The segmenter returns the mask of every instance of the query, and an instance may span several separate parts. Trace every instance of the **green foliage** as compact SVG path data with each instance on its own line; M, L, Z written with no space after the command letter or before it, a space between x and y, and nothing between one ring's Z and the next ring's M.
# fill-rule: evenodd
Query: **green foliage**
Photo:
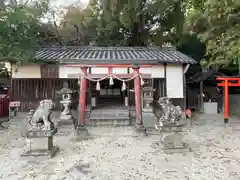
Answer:
M185 8L184 3L180 0L155 0L151 1L145 0L91 0L89 5L86 9L82 9L78 6L72 6L67 9L67 14L64 16L60 30L61 37L67 41L77 39L79 45L87 45L91 43L104 46L113 46L128 45L132 46L155 45L161 46L164 42L171 42L176 45L179 41L182 33L182 29L184 22L184 18Z
M202 65L207 66L225 66L231 63L240 57L240 4L238 0L203 0L192 0L189 4L188 22L193 32L196 33L201 40L206 46L206 54L207 58L202 61Z
M182 39L177 48L179 51L191 57L198 62L198 63L191 65L189 69L186 74L186 76L187 78L192 76L198 72L201 72L201 66L199 62L205 57L205 45L202 43L200 41L195 35L191 35L187 34L188 35L183 35L181 39Z
M71 6L66 9L67 11L63 18L59 31L60 35L62 38L65 44L76 45L89 45L90 42L95 41L96 41L97 35L97 30L98 24L99 22L97 18L99 15L98 9L96 5L91 3L86 9L81 9L80 7L76 6Z
M47 10L47 1L41 1L30 5L26 4L10 4L1 8L0 13L0 55L1 61L7 60L10 61L14 61L20 64L31 61L34 53L34 48L37 44L37 37L38 31L37 27L39 27L39 21L42 16Z
M122 18L121 22L129 22L124 24L125 28L129 29L129 36L128 45L147 45L152 44L161 46L165 42L172 42L175 46L178 42L178 36L182 33L182 29L185 9L184 10L183 2L178 0L158 0L152 1L136 0L134 4L131 0L129 4L125 4L123 9L121 10L120 14L122 14Z
M189 9L189 23L196 19L196 12L202 13L202 5L200 0L191 0L196 2L192 4L179 0L91 0L88 6L85 9L78 5L73 5L66 8L64 12L59 9L59 13L49 9L47 0L42 0L33 4L13 4L6 6L0 3L0 51L1 59L6 60L12 60L16 61L20 64L31 61L37 45L88 45L111 46L138 46L155 45L160 46L169 42L178 47L185 38L183 35L185 20L186 9ZM48 12L48 16L52 16L52 20L47 23L40 23L40 20ZM60 22L55 20L57 15L64 15ZM202 35L206 31L201 31Z

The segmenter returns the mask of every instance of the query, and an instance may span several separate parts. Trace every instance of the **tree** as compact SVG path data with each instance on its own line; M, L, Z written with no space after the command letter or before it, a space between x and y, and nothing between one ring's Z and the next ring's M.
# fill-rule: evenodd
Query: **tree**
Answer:
M196 35L193 35L185 34L181 37L181 41L177 47L178 50L183 53L193 58L197 63L190 66L189 70L187 72L186 76L187 78L192 76L197 73L202 71L200 63L201 60L204 59L205 55L205 45L198 39Z
M48 8L48 2L44 0L35 3L27 4L27 1L23 4L18 4L17 1L12 0L8 5L4 4L5 3L1 4L0 17L0 51L1 61L7 60L10 61L14 61L20 64L33 60L33 55L35 52L35 48L37 44L38 40L37 41L38 33L38 28L40 24L40 19Z
M96 41L97 35L97 29L99 21L97 19L99 14L97 9L96 8L96 4L91 4L86 8L82 8L78 5L72 5L66 9L66 12L61 22L61 26L59 30L59 32L64 41L65 44L70 45L89 45L94 42Z
M193 33L197 34L197 35L206 46L206 58L202 61L202 65L207 66L225 66L230 64L237 60L240 64L240 12L240 4L238 0L220 0L222 1L214 0L191 0L188 5L189 10L188 15L188 22L189 26Z
M0 4L1 10L0 33L0 51L2 59L14 60L22 64L31 60L37 45L86 45L115 46L140 46L155 45L160 46L167 42L176 45L180 44L182 35L186 9L184 0L154 0L150 1L146 0L90 0L89 4L86 8L82 8L79 4L74 4L66 9L62 10L58 9L53 10L49 9L47 0L42 0L36 3L32 4L27 3L23 4L17 4L16 1L12 0L13 4L7 6L4 4ZM46 14L51 17L48 23L41 23L40 20ZM64 14L60 23L56 18L60 14Z
M67 12L63 18L59 31L61 35L61 37L72 43L69 44L80 45L84 45L95 44L103 46L136 46L157 45L161 46L165 42L170 42L174 44L179 43L182 32L182 28L184 23L184 18L185 8L183 0L155 0L151 1L143 0L91 0L87 8L83 9L79 6L74 5L68 8Z
M161 46L165 42L170 42L174 44L178 43L178 39L182 33L182 29L184 21L184 17L185 9L183 1L179 0L155 0L151 1L143 0L102 0L101 6L103 10L101 28L103 32L107 30L108 34L111 32L115 32L114 37L119 37L119 35L115 36L115 34L119 33L123 34L120 42L126 45L134 46L157 45Z

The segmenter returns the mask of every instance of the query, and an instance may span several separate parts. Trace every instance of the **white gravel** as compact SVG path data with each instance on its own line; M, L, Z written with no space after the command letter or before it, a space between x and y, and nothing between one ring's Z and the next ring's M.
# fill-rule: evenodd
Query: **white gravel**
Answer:
M7 180L70 180L74 179L113 180L186 180L240 180L240 131L236 128L240 126L236 119L231 121L228 127L224 127L222 116L212 116L202 115L193 126L184 133L184 138L193 151L188 153L168 155L164 154L160 148L153 145L159 140L159 136L150 136L143 138L135 138L132 127L120 128L91 128L92 138L84 141L78 142L71 141L72 136L71 127L67 127L59 129L59 135L55 136L54 143L60 147L60 151L54 158L50 159L43 157L19 157L25 146L25 140L21 137L20 128L21 121L14 120L10 122L9 128L5 130L0 130L0 179ZM46 146L46 140L37 138L32 148Z

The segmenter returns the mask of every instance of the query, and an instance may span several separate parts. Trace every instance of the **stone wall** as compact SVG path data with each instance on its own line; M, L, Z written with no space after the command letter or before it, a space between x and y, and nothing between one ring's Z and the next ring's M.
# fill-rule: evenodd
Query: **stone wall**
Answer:
M229 94L229 115L235 115L240 117L240 94Z

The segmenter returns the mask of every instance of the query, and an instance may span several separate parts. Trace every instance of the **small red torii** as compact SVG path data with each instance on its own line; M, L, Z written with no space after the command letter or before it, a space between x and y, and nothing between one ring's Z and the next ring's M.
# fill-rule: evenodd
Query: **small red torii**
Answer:
M224 122L227 123L228 123L229 118L228 111L229 106L228 95L228 87L236 87L240 86L240 77L233 77L229 76L228 78L228 76L224 77L225 76L220 76L216 78L217 81L221 81L220 83L216 83L218 84L216 85L224 88Z

